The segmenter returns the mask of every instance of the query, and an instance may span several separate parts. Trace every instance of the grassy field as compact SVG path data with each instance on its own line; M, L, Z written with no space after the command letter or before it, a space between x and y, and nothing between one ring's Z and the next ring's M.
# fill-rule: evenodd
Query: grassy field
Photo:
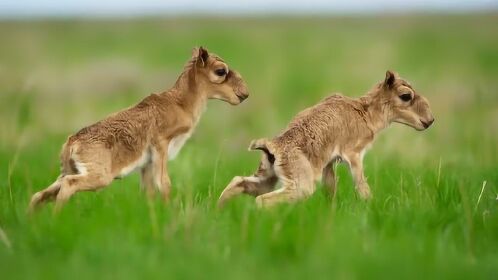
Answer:
M0 279L80 278L129 279L133 278L192 279L221 278L254 279L299 279L416 278L493 279L498 271L498 73L498 15L423 16L406 15L357 18L262 18L198 19L70 20L27 22L0 22ZM148 202L140 191L138 173L116 182L101 192L77 194L59 215L53 216L51 204L30 220L24 213L31 194L51 183L59 172L58 153L68 135L110 113L133 104L150 93L164 90L173 84L194 46L203 45L221 56L244 76L251 90L251 97L240 106L234 107L218 101L211 101L196 132L170 167L173 189L171 204L164 205L159 201ZM396 70L430 100L436 119L435 125L423 133L404 126L394 125L382 134L366 157L366 172L375 198L371 202L363 202L356 198L347 169L341 166L338 194L331 203L320 190L306 202L259 211L250 197L240 197L221 212L214 207L217 197L233 176L253 173L260 154L246 152L250 139L277 134L296 113L334 91L357 97L383 78L387 69Z

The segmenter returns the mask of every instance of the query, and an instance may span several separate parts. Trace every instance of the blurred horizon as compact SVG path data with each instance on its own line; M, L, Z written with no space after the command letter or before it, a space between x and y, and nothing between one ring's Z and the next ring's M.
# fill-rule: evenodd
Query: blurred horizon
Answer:
M226 3L188 0L181 2L96 1L0 0L0 164L0 222L0 271L5 279L66 279L68 274L80 279L153 279L166 276L171 279L299 279L309 277L340 279L411 279L423 274L426 279L494 279L498 265L498 112L498 13L496 1L430 1L353 0L345 2L310 0L305 3L255 0L246 5L237 0ZM51 183L60 173L58 153L67 136L118 111L129 108L147 96L171 88L190 57L193 46L203 46L217 54L242 75L249 88L250 98L237 107L212 99L193 134L176 159L166 165L172 182L171 201L146 200L138 173L112 183L106 190L77 194L57 216L51 203L34 216L24 215L32 195ZM373 200L359 201L347 165L337 166L337 193L331 200L320 182L315 193L307 200L268 211L258 210L251 196L240 197L221 211L215 206L217 198L234 176L255 174L261 154L246 151L252 139L277 136L295 115L335 92L358 98L383 79L387 69L395 70L428 100L437 122L424 133L397 123L380 134L364 159L365 175L372 188ZM341 121L342 130L356 128L351 122ZM321 123L340 121L327 118Z
M445 0L430 1L426 0L408 0L404 1L380 0L364 1L360 0L342 1L315 0L290 2L282 0L256 0L249 3L242 0L215 3L205 0L197 1L193 0L177 1L143 0L145 1L128 0L120 1L116 0L102 1L93 0L78 2L72 2L56 0L32 0L20 1L8 0L0 4L0 19L78 17L126 17L159 16L218 15L222 16L309 15L353 15L403 13L456 13L479 12L498 12L498 0L478 0L474 1L456 0L451 1Z

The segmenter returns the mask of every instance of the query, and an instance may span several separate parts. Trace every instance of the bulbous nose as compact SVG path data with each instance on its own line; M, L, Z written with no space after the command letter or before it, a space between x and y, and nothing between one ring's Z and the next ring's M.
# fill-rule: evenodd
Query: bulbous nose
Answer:
M434 123L435 119L433 117L432 119L426 122L422 121L422 123L424 127L425 128L427 129L429 127Z
M245 93L241 93L237 94L238 99L239 97L240 102L241 102L248 98L249 94L247 92Z

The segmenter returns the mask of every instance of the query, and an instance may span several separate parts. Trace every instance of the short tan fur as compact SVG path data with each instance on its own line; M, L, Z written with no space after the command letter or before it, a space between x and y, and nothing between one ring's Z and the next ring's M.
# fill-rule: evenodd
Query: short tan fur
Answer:
M55 199L57 210L75 193L81 191L94 191L108 185L116 178L120 178L135 170L140 169L143 188L150 194L154 194L154 187L159 191L164 199L168 199L170 191L170 179L168 175L167 160L173 159L193 132L205 108L208 99L219 99L234 105L239 104L248 97L248 90L243 78L219 57L200 47L193 50L192 56L173 87L167 91L149 96L133 107L119 112L81 130L68 138L62 149L61 156L61 173L55 182L45 189L36 193L32 197L29 210L33 210L42 203Z
M387 71L384 79L365 95L359 98L351 98L337 94L329 96L316 105L300 112L280 135L272 139L264 139L254 140L250 145L249 150L263 150L262 158L258 169L254 175L246 177L236 176L224 190L220 196L218 204L222 206L230 199L243 193L255 196L258 206L266 207L285 202L293 202L310 196L315 190L315 181L321 179L331 195L335 194L336 182L335 167L338 162L344 162L348 164L359 196L364 199L371 198L371 193L363 169L363 156L374 140L376 135L393 122L403 123L418 130L423 130L429 127L434 121L427 99L417 93L409 83L393 72ZM275 191L275 186L279 180L283 186Z

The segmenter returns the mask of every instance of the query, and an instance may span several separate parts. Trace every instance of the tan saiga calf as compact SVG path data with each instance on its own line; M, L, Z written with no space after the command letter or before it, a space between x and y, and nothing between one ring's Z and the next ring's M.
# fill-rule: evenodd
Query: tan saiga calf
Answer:
M254 175L249 177L235 177L219 197L219 206L223 205L227 200L241 193L245 193L256 197L257 206L264 207L284 202L291 202L310 196L315 190L315 180L321 179L333 196L336 184L335 169L336 163L343 161L348 164L356 186L357 191L361 198L366 199L372 196L363 171L363 157L365 152L372 143L377 133L393 122L403 123L418 130L423 130L429 127L434 121L427 99L417 94L410 84L391 71L387 71L385 80L379 83L366 95L356 99L338 95L329 96L316 105L301 112L293 119L283 133L271 140L261 139L253 141L248 150L260 150L264 152L258 169ZM277 190L273 190L279 179L283 186Z
M200 47L194 50L192 57L171 89L159 94L152 94L133 107L114 114L105 119L83 129L68 138L62 149L61 156L61 174L55 182L44 190L33 195L30 205L31 210L40 203L56 198L56 209L60 208L72 195L79 191L93 191L108 185L116 178L121 178L136 169L141 169L142 185L149 194L154 193L154 185L165 200L169 197L170 187L170 180L167 169L167 160L175 157L185 142L192 134L209 99L219 99L234 105L239 104L248 97L248 89L241 76L217 56Z

